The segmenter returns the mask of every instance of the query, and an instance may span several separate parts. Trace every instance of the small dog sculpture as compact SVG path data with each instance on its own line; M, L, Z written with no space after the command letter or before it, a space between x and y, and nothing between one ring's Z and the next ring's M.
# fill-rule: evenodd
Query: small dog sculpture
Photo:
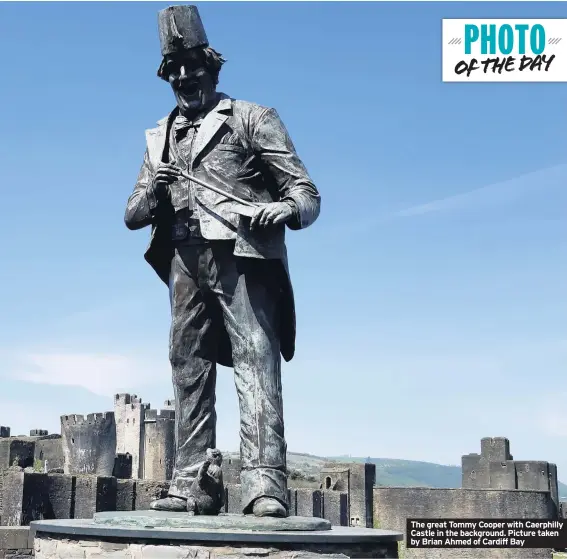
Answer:
M206 460L200 468L198 472L197 476L192 485L187 500L187 510L190 515L218 515L224 505L224 486L221 466L222 464L222 453L217 449L208 449L206 452Z

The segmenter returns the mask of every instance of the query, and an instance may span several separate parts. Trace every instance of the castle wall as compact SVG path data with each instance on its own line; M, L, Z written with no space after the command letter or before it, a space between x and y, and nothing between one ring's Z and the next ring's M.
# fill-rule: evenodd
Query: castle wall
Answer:
M93 516L93 512L108 511L116 510L117 490L117 479L113 477L86 475L76 476L76 488L75 499L74 518L81 519L91 519Z
M350 526L349 509L349 494L337 491L322 491L323 512L322 517L330 521L332 526Z
M32 467L34 464L34 457L35 445L34 441L28 439L10 438L2 438L0 441L0 470L6 469L11 466L16 465L23 468L28 467Z
M158 414L158 410L147 410L145 414L144 425L143 468L143 479L160 481L165 480L171 480L172 476L175 459L175 412L172 410L161 410Z
M452 519L481 518L555 519L555 506L548 492L511 490L441 489L394 487L374 487L374 527L401 531L405 534L407 518L448 518ZM467 549L405 549L403 557L409 559L550 559L550 551L530 549L481 549L477 550Z
M129 454L117 454L115 458L115 463L113 472L113 476L119 479L132 479L132 456Z
M548 463L549 481L549 487L551 498L555 504L556 508L559 514L559 507L560 503L559 498L558 477L557 470L557 465L552 463Z
M222 466L223 476L223 480L225 484L230 485L236 485L240 484L240 480L241 462L240 458L235 458L226 456L223 460Z
M151 501L167 495L168 483L148 480L118 480L114 478L86 475L36 474L13 470L3 473L9 477L2 496L6 504L1 523L13 525L26 524L37 518L91 518L94 512L104 510L147 510ZM407 518L532 518L551 519L555 517L555 507L550 492L511 490L489 490L406 488L373 488L373 515L375 527L404 531ZM328 518L334 526L349 524L348 509L348 495L344 492L328 490L289 489L290 514ZM549 559L549 550L405 550L403 559L523 559ZM227 484L225 512L241 513L240 486Z
M13 468L3 472L3 489L1 526L12 526L29 525L30 521L42 519L46 507L48 484L48 478L46 474L32 473L25 473L18 469Z
M77 493L76 489L77 485L77 477L63 474L49 474L47 477L47 500L43 514L44 519L66 519L75 517L75 508Z
M0 496L3 501L3 508L0 517L0 526L5 525L13 526L28 525L31 521L43 518L48 519L92 518L95 512L118 510L148 510L151 501L167 496L168 482L157 482L149 480L118 480L112 477L88 475L46 474L26 472L16 467L2 472L5 482ZM0 546L0 559L2 555Z
M33 544L33 538L28 527L12 526L0 526L0 558L7 559L23 559L28 558L34 555Z
M515 462L511 460L499 461L489 462L489 469L488 467L490 483L490 488L495 489L514 489L518 488L517 486L516 469Z
M113 411L104 413L90 414L86 417L79 415L67 415L61 417L62 444L64 460L64 473L69 474L95 474L103 476L111 476L114 468L116 449L116 425Z
M116 452L120 454L130 454L132 457L132 478L138 478L142 477L143 462L144 416L147 409L149 409L149 404L142 403L142 400L135 395L125 394L115 394L114 410L116 425Z
M41 462L42 466L47 466L47 470L60 469L64 469L64 459L62 441L62 437L59 435L48 435L50 436L42 437L35 441L34 456L34 461L38 461Z
M518 483L518 489L528 490L547 491L549 490L549 470L547 462L539 461L516 461L516 471Z
M472 453L467 455L462 456L462 488L475 489L488 488L490 483L488 464L484 458L477 453Z

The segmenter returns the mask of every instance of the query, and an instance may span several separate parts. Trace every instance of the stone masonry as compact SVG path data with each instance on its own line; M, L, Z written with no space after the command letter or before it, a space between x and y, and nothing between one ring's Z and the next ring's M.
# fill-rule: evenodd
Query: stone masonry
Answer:
M175 458L175 410L162 410L159 412L156 410L146 410L144 422L143 469L141 478L145 479L164 480L170 480L172 477Z
M175 436L174 427L175 415L174 400L165 400L163 410L150 409L150 403L143 403L142 399L136 395L126 394L117 394L114 399L115 407L114 412L116 420L117 454L129 454L132 458L132 478L140 479L166 480L171 478L175 451Z
M472 453L462 456L462 487L468 489L497 489L543 491L549 492L558 512L559 504L557 470L556 465L543 461L515 461L510 453L510 445L509 440L503 437L481 439L481 454Z
M40 518L91 518L95 512L105 510L146 510L152 500L166 495L175 453L175 413L166 402L163 410L152 410L137 397L122 393L115 400L115 413L62 416L62 435L50 435L43 429L33 429L28 437L0 437L0 525L21 526ZM462 488L439 490L424 488L375 488L376 468L374 464L328 462L320 472L319 483L309 487L303 486L304 480L290 478L288 499L291 515L325 517L335 526L353 526L401 529L407 517L511 517L522 512L520 516L553 519L559 518L557 467L549 462L513 460L508 438L482 438L480 454L469 454L462 457ZM228 456L223 465L226 488L225 512L240 513L240 459ZM62 463L65 452L67 474L52 472L50 465ZM133 471L133 456L125 448L138 449L138 472ZM505 553L485 550L483 557L511 557ZM405 559L426 557L411 550L405 550ZM445 558L447 554L439 553L430 557ZM3 434L9 434L9 428L3 428ZM458 552L453 557L466 557Z
M62 441L64 460L64 469L67 474L93 474L105 476L111 476L113 472L116 453L116 430L114 412L109 412L90 414L85 417L81 415L66 415L61 417Z
M376 469L375 464L367 463L347 463L343 464L327 463L320 472L320 486L321 490L343 492L348 495L348 507L347 514L350 526L373 527L373 489L376 479Z
M137 478L142 477L143 465L143 447L144 441L143 436L144 420L145 412L150 406L141 402L143 401L135 395L125 394L115 394L114 410L116 421L117 453L124 454L130 454L132 458L132 477Z

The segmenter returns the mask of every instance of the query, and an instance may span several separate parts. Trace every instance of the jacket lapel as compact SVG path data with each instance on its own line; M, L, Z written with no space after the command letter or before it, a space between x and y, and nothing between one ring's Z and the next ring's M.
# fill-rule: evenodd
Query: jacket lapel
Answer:
M231 99L221 93L221 99L215 108L208 113L203 120L195 139L193 162L197 161L200 154L210 142L218 131L228 118L229 116L220 112L231 108Z
M205 116L195 139L193 162L195 162L200 154L213 138L224 122L228 119L228 115L220 113L230 109L232 105L231 98L224 94L220 94L220 100L216 107ZM168 130L168 121L177 114L175 108L172 113L158 122L158 126L152 129L146 130L146 140L148 148L150 161L153 167L157 168L161 162L164 148L166 143Z
M150 162L153 168L157 169L162 160L163 151L165 146L167 135L167 126L169 117L166 117L158 122L158 127L152 129L146 130L146 139Z

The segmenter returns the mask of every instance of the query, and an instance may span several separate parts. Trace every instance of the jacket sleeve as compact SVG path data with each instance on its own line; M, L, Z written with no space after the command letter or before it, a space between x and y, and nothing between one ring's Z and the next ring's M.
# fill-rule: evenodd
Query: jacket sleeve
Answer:
M266 108L259 118L253 129L252 140L253 149L259 155L262 162L277 186L280 194L280 200L289 202L295 210L296 218L287 224L290 229L300 229L308 227L317 219L320 211L321 198L306 169L296 152L290 137L276 110Z
M148 149L146 149L142 166L140 170L136 184L133 191L128 200L124 219L127 227L132 230L143 228L153 223L157 206L157 200L151 186L153 178L153 172L150 165Z

